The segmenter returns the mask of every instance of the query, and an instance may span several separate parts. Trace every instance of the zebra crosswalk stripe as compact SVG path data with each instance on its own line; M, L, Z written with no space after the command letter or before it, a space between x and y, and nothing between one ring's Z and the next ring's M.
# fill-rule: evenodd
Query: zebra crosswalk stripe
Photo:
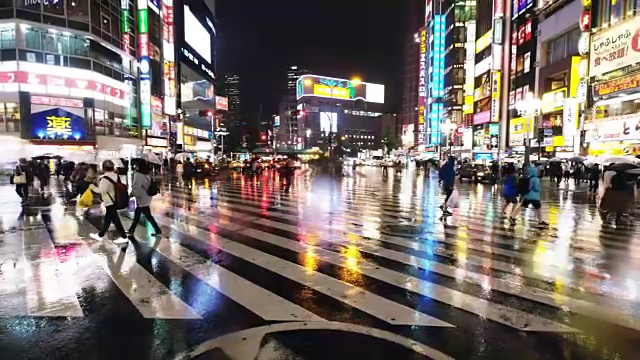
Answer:
M158 216L156 220L161 224L188 235L199 241L205 242L222 250L296 282L307 286L317 291L394 325L429 326L452 327L453 325L413 310L360 288L317 272L306 269L296 264L290 263L277 257L264 253L252 248L212 234L198 228L181 224L174 224L172 220L164 216ZM215 237L215 241L207 242L213 236Z

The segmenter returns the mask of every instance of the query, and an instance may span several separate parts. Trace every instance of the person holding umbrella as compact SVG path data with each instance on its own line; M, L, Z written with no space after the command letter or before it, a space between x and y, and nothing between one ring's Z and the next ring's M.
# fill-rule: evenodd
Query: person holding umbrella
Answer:
M601 200L599 208L603 220L606 220L609 213L615 213L615 221L617 225L623 224L622 218L624 214L629 212L633 204L634 196L634 187L629 185L628 180L631 177L625 172L638 170L638 165L630 163L617 163L611 165L605 169L605 192Z

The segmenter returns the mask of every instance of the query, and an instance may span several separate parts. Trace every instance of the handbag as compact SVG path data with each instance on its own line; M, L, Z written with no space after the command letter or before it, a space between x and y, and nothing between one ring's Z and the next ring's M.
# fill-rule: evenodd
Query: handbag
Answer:
M20 166L19 168L18 166L18 172L19 170L20 174L14 174L13 179L13 183L17 185L26 184L27 182L26 174L25 173Z

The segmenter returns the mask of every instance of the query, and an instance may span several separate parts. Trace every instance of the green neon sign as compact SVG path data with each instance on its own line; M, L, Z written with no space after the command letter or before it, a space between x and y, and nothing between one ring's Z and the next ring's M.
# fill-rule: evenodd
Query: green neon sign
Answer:
M138 17L139 25L138 29L140 34L148 33L148 13L147 9L141 9L143 10L138 10Z

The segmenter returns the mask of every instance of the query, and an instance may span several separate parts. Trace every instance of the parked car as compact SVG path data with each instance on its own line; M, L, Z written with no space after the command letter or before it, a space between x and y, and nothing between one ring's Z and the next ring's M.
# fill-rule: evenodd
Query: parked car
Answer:
M463 164L458 171L458 175L460 179L467 179L476 183L481 182L487 182L495 185L497 179L495 178L490 169L490 168L485 165L481 164Z

